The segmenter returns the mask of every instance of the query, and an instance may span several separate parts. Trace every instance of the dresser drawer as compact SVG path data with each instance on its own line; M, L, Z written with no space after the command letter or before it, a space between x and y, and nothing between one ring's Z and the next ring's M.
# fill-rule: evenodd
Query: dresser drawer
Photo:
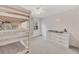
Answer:
M68 48L69 44L69 34L67 33L62 34L54 33L49 33L48 38L49 36L49 40L55 43Z

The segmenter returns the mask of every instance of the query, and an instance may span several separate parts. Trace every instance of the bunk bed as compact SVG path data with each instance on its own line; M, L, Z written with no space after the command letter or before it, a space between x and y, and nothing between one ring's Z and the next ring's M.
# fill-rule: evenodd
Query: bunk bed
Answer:
M0 5L0 54L14 54L21 53L25 53L29 51L28 48L28 41L30 36L29 32L30 34L30 16L31 12L28 10L26 10L18 6L14 5L9 6L7 5ZM26 26L27 24L27 28L21 28L21 24L25 22L27 22Z

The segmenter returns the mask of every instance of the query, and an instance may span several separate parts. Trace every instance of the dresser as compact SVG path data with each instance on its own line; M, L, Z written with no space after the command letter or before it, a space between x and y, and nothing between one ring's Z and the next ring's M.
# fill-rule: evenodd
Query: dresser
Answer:
M69 48L69 41L70 37L69 33L66 32L62 33L49 32L47 34L48 39L47 40L51 41L53 44L53 42L57 44L66 48Z

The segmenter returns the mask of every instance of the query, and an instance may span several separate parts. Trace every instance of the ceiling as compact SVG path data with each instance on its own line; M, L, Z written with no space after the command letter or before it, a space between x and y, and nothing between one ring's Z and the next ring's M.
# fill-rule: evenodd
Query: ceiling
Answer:
M75 8L79 7L79 6L75 5L40 5L41 9L42 7L42 11L40 15L38 15L36 14L37 10L36 8L40 6L39 5L20 5L20 7L27 9L32 11L32 15L35 16L40 17L38 16L43 17L45 17L56 14L64 12L69 10Z

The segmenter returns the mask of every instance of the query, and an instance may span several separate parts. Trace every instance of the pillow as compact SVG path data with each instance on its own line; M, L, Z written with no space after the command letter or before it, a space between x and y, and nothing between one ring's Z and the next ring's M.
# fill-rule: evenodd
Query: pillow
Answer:
M4 23L1 25L3 31L4 30L8 30L12 29L12 27L11 23Z
M28 25L27 21L25 22L24 22L20 24L19 24L18 28L22 28L27 30Z
M2 30L1 25L2 27L2 22L0 20L0 30Z

